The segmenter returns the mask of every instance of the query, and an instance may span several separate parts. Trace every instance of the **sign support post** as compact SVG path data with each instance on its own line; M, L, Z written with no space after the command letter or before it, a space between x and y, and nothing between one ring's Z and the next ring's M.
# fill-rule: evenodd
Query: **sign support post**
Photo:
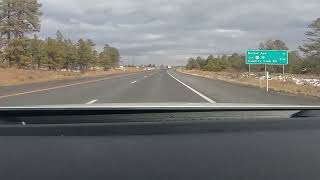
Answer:
M266 75L267 80L266 81L267 85L266 83L267 88L267 92L269 92L269 72L267 72Z
M284 81L286 81L285 74L285 66L283 64L283 75Z
M265 64L265 78L267 74L267 64Z
M251 65L249 63L249 76L247 77L250 77L251 73Z
M283 76L285 80L285 65L288 65L289 56L288 55L288 51L286 50L247 50L246 53L246 64L248 64L249 66L249 75L251 72L250 65L255 64L258 64L265 65L265 74L267 86L267 91L269 91L269 73L267 70L267 65L282 65L283 67Z

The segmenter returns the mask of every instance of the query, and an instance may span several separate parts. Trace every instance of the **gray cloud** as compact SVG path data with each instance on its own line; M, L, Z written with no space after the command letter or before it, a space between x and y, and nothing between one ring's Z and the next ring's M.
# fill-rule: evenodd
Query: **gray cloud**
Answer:
M91 38L96 42L99 50L107 43L119 48L125 62L132 63L180 64L185 62L185 58L189 56L206 55L214 53L218 54L235 52L242 53L248 48L256 48L259 42L268 39L280 39L286 42L291 49L296 49L303 41L307 25L313 20L319 17L320 0L265 0L261 1L251 0L203 0L199 1L191 0L119 0L115 1L95 0L41 0L43 14L41 37L53 36L59 28L66 36L75 40L82 38Z

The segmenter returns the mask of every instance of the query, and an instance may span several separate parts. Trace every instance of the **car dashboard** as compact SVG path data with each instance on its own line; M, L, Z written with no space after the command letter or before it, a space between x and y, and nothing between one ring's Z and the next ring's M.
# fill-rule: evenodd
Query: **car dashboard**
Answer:
M282 179L319 179L320 155L320 123L318 117L293 117L298 111L294 108L289 111L278 110L274 114L269 111L248 111L246 116L246 111L223 111L201 110L186 111L182 110L165 112L164 110L140 111L107 111L73 110L35 112L31 110L22 112L18 115L12 112L2 112L0 130L0 175L1 179L100 179L185 179ZM71 115L75 112L79 115Z

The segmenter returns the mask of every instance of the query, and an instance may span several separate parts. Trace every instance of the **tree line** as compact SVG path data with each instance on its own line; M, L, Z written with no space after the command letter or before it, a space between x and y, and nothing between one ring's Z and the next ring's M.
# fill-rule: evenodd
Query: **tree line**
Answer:
M306 37L305 43L301 46L298 47L299 51L289 51L289 64L285 66L286 72L294 74L304 74L308 73L313 74L320 74L320 18L318 18L309 25L308 28L309 30L305 33ZM187 70L196 69L207 71L248 71L248 65L245 64L245 55L240 55L235 53L228 56L226 55L215 57L211 55L206 58L199 57L195 58L189 58L186 67ZM289 50L284 41L278 40L269 40L260 43L258 48L261 50ZM276 73L282 73L282 66L272 65L274 66L268 65L268 71ZM253 65L250 70L258 72L264 71L265 65Z
M102 68L105 70L118 66L120 59L120 54L117 48L111 46L106 44L100 53L96 50L94 41L90 39L80 39L74 43L70 38L65 38L63 34L58 30L55 37L49 37L43 40L35 35L40 29L41 24L40 19L42 13L40 9L42 5L36 0L2 0L0 3L0 58L2 66L9 67L15 67L27 69L36 69L59 70L63 69L68 70L75 70L83 72L87 71L89 69Z

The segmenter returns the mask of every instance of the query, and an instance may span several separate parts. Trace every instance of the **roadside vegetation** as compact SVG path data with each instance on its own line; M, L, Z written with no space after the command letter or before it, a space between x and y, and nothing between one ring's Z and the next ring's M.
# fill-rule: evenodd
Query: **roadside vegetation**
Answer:
M274 66L268 65L267 68L271 75L280 77L272 79L270 86L271 89L278 91L304 95L316 96L320 97L319 85L312 86L307 83L302 83L296 78L309 78L310 81L320 81L320 17L307 26L309 30L305 33L306 37L305 43L297 48L299 50L291 51L282 40L268 40L259 44L257 49L264 50L289 50L289 64L285 66L286 77L281 77L282 69L282 66L272 65ZM234 53L230 55L215 56L211 55L206 58L201 57L189 58L185 69L179 69L179 71L190 74L202 76L210 78L223 80L235 83L264 87L264 83L261 84L261 79L265 78L264 73L265 65L251 65L251 71L253 76L248 75L248 65L245 64L245 54L240 54Z
M3 86L7 86L24 84L33 83L45 82L57 80L62 80L80 78L91 77L95 77L111 75L138 72L142 70L141 68L131 67L125 67L123 68L119 68L111 69L107 71L98 70L94 71L87 71L86 73L82 73L69 71L59 71L37 70L28 69L8 68L0 68L0 85Z
M320 17L314 21L308 26L309 30L305 33L306 37L305 44L298 47L299 51L289 51L289 64L285 67L287 73L296 74L315 74L320 75ZM244 71L248 71L248 65L245 64L245 53L241 54L234 53L230 55L215 56L211 55L206 58L200 57L193 58L189 58L186 67L187 70L197 69L198 70L218 72L225 71L235 71L239 72ZM269 40L260 43L257 49L264 50L289 50L284 41L278 40ZM282 73L282 66L278 66L276 65L272 66L268 65L268 71L272 73ZM260 72L264 71L264 65L252 65L251 68L252 72Z
M78 72L85 73L94 70L102 70L106 71L114 68L118 66L120 61L120 54L118 49L107 44L103 48L102 52L98 52L95 47L96 46L94 41L90 39L81 38L76 41L74 41L64 36L62 32L58 30L55 37L48 37L44 39L39 38L36 34L40 31L41 23L40 21L42 13L40 10L41 4L36 0L2 0L0 3L0 65L2 69L10 68L8 70L14 72L14 69L51 71L59 71Z
M187 70L183 68L179 68L178 71L183 73L206 78L225 81L231 83L247 86L251 86L265 89L266 87L266 83L264 78L248 77L248 73L234 72L229 72L223 71L219 72L207 71L197 70L195 69L191 70ZM293 81L290 78L285 81L277 79L272 79L270 80L269 81L269 88L271 91L278 92L287 93L295 95L302 95L309 96L320 97L320 88L315 86L309 85L301 85L297 84ZM288 74L288 76L297 76L292 74ZM276 75L281 77L280 73ZM307 77L311 79L314 77Z

